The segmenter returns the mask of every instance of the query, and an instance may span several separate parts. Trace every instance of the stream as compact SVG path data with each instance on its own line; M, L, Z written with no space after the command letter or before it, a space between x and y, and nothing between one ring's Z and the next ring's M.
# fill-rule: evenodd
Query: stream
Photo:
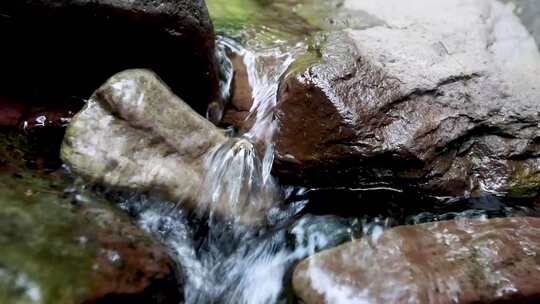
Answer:
M354 239L370 237L377 238L385 229L404 224L418 224L441 220L519 216L540 216L539 209L525 201L510 201L496 196L478 199L455 200L450 198L424 197L392 188L340 189L309 189L281 185L271 174L274 153L271 139L277 126L272 111L275 105L279 81L296 57L306 47L300 43L286 53L277 47L253 51L228 38L220 37L218 41L223 71L222 94L227 94L233 73L228 53L243 57L253 94L253 105L248 116L256 121L249 131L238 137L230 130L231 139L213 150L205 161L206 175L200 195L209 203L195 212L183 209L181 205L149 197L123 198L120 206L133 217L141 228L157 236L171 250L179 265L185 280L183 288L186 303L239 303L254 304L295 302L295 297L290 284L293 266L303 259L323 250ZM214 209L222 199L228 202L228 208L234 217L226 222L214 213ZM244 225L243 218L261 213L265 216L254 225ZM325 211L324 201L334 201L338 206ZM381 202L375 206L366 203L374 201Z
M538 113L527 102L535 98L528 81L509 82L530 95L514 97L491 82L508 77L496 60L506 63L508 58L520 63L512 48L494 38L521 39L520 50L535 59L526 34L512 36L504 26L519 24L513 15L494 31L498 16L482 17L471 37L489 37L460 54L461 41L454 45L457 57L473 67L463 67L438 37L464 32L449 21L448 34L438 26L439 19L424 15L423 2L410 14L425 22L436 43L422 46L424 25L393 26L393 9L381 13L375 0L363 8L355 0L206 0L209 14L204 22L205 7L191 3L189 14L203 7L202 20L197 19L196 48L211 45L211 56L191 56L169 65L183 67L184 61L210 58L205 70L182 72L181 81L173 85L165 81L176 73L170 73L166 55L163 74L144 69L117 74L90 97L70 96L52 107L0 95L0 108L21 114L0 136L0 304L140 303L188 304L400 303L474 303L507 300L506 295L519 294L533 264L540 273L538 228L531 224L540 217ZM519 6L523 3L539 8L529 0L501 0L513 9L535 39L540 39L539 15ZM219 79L212 86L220 102L208 100L199 104L178 94L177 85L188 87L186 96L206 97L207 82L196 89L197 81ZM475 60L495 44L501 56L486 57L485 70L475 74ZM488 7L495 11L486 0L485 6L466 1L467 23ZM505 108L490 98L523 98L523 105ZM183 3L152 7L167 14L177 9L185 14ZM388 54L375 30L388 31ZM519 223L495 223L486 219L527 218ZM420 57L416 71L399 60ZM139 22L138 17L120 22L119 33L132 26L121 22ZM143 27L162 25L151 15ZM398 49L405 36L415 47ZM279 149L281 135L285 146L302 142L291 149ZM138 8L117 15L140 16ZM153 42L141 48L141 53L154 51ZM0 13L0 20L10 25L11 17ZM206 43L207 26L216 30ZM167 32L174 40L187 33ZM483 26L493 21L490 37ZM160 1L127 1L143 5ZM437 244L432 248L422 248L422 242ZM370 9L381 14L377 17L366 12Z

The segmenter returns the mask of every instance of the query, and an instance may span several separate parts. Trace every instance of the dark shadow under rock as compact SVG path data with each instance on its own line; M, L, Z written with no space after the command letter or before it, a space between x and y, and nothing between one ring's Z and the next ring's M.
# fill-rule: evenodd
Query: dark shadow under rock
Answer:
M204 1L142 1L90 1L86 0L68 1L29 1L8 0L0 2L0 34L2 38L0 88L0 94L18 97L28 100L44 100L53 102L74 96L86 99L102 83L112 74L128 68L146 68L154 70L170 84L172 88L199 112L205 114L207 105L218 97L217 67L214 53L215 39L213 29Z

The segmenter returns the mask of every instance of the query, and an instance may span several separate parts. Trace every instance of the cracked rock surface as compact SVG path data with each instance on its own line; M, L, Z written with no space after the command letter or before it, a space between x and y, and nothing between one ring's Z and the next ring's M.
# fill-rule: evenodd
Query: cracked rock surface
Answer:
M316 59L316 63L304 66L300 63L293 66L280 86L277 112L280 128L275 138L277 157L275 172L284 182L312 186L389 186L403 188L416 185L434 195L475 196L490 193L508 193L515 196L536 195L540 187L540 58L536 43L509 7L492 0L477 0L435 2L427 0L401 1L348 1L343 2L343 9L377 20L372 26L354 28L323 34L317 38L308 55Z

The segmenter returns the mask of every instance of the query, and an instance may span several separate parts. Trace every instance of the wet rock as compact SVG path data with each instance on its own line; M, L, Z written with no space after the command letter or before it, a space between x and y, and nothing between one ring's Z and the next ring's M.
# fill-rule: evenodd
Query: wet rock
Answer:
M443 3L424 0L407 1L344 1L343 10L360 13L357 18L371 17L373 24L320 35L314 39L309 52L292 65L280 87L277 114L280 127L275 138L277 153L275 173L286 183L319 187L343 186L354 187L390 186L397 188L419 187L429 194L460 196L479 196L489 193L508 193L515 196L533 196L538 194L540 173L540 127L540 86L540 55L534 41L509 8L496 1L447 1Z
M495 303L536 303L540 298L540 290L536 279L540 274L540 218L505 218L503 219L449 221L394 228L381 234L348 243L330 250L322 252L300 263L295 270L293 281L294 289L303 303Z
M107 303L150 303L154 304L179 303L182 299L175 269L175 265L164 248L131 223L130 219L107 202L83 192L64 192L68 182L59 176L37 174L32 171L20 171L16 176L0 171L0 246L2 250L0 257L0 302L37 304L48 303L72 304Z
M245 223L253 223L265 215L260 209L266 210L276 201L258 194L269 190L258 183L263 183L262 170L254 169L261 167L255 147L248 140L227 138L224 131L219 129L194 111L178 97L149 70L128 70L115 75L96 91L85 108L74 117L67 130L60 156L75 172L92 182L122 190L158 193L188 208L233 218Z
M249 77L246 65L244 61L244 57L239 54L230 52L230 58L234 71L231 89L231 95L230 100L225 109L224 117L221 122L225 125L229 125L237 127L239 133L244 134L252 127L254 122L253 117L249 115L253 102L253 90L249 81Z
M0 92L30 100L58 100L73 96L88 98L94 90L112 74L130 68L146 68L154 70L170 84L172 89L201 113L205 113L207 105L218 97L217 68L214 51L214 32L204 1L171 0L157 1L135 0L94 1L87 0L27 1L7 0L0 3L0 33L2 37L2 74L0 78Z
M296 0L279 0L263 2L255 0L208 0L209 11L218 31L228 37L234 37L234 41L230 39L221 39L218 44L224 47L234 69L233 79L230 85L230 101L226 106L223 118L221 122L224 127L234 126L239 134L251 133L261 133L252 129L254 125L266 130L271 129L267 126L261 126L261 117L268 117L275 104L276 85L293 58L306 50L306 40L310 40L311 33L322 30L333 30L337 27L333 19L329 18L338 7L340 1Z
M156 75L146 70L130 70L115 75L96 91L84 109L74 117L68 128L61 153L62 159L72 167L75 172L84 176L94 182L110 186L135 190L159 189L172 197L188 202L197 201L199 187L202 182L202 156L215 146L226 141L225 134L195 112L158 79Z

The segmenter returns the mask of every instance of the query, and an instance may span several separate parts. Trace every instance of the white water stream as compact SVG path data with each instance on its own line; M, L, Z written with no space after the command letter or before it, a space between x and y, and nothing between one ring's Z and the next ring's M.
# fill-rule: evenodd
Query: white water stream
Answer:
M137 219L139 225L157 236L169 247L179 266L179 272L183 277L184 302L188 304L207 303L253 304L278 303L295 303L290 281L293 264L320 250L338 245L359 235L377 237L387 228L396 224L391 218L383 215L357 220L344 219L333 216L300 215L308 201L305 189L280 186L271 174L274 153L272 139L277 127L273 115L280 78L305 47L299 44L286 52L278 47L271 47L254 51L243 48L231 40L222 38L218 41L224 77L222 96L228 96L233 75L232 66L225 54L227 50L243 57L253 94L253 105L249 113L255 122L250 131L240 137L232 138L224 144L215 148L205 160L206 174L200 195L205 205L192 213L171 202L165 202L143 197L126 198L122 206ZM472 210L464 213L454 212L442 216L427 212L420 213L407 219L411 224L454 217L485 217L485 212ZM225 208L232 217L226 221L218 215L221 208Z
M287 302L287 295L284 288L290 268L293 263L314 253L318 249L333 245L334 239L350 239L352 234L348 221L330 217L328 222L335 226L332 237L316 231L308 233L317 222L316 217L305 217L293 224L294 217L303 208L305 201L300 200L286 206L282 203L292 194L303 194L301 189L283 188L278 185L271 174L274 153L272 139L276 126L273 116L279 80L303 46L299 44L298 48L284 52L277 48L269 48L254 52L244 49L232 40L220 38L219 45L222 57L227 49L243 57L248 72L249 82L253 91L253 105L250 112L255 122L251 130L242 136L231 140L213 150L205 161L207 170L201 193L202 201L208 204L200 209L196 217L188 213L179 206L142 198L125 200L123 207L134 214L143 228L160 236L161 240L172 250L178 261L185 279L184 294L186 303L276 303ZM225 208L235 216L225 223L217 214L216 208ZM233 71L224 70L225 78L232 77ZM232 79L224 79L222 84L230 86ZM224 68L231 69L231 64L224 64ZM222 58L222 62L227 63L227 58Z

